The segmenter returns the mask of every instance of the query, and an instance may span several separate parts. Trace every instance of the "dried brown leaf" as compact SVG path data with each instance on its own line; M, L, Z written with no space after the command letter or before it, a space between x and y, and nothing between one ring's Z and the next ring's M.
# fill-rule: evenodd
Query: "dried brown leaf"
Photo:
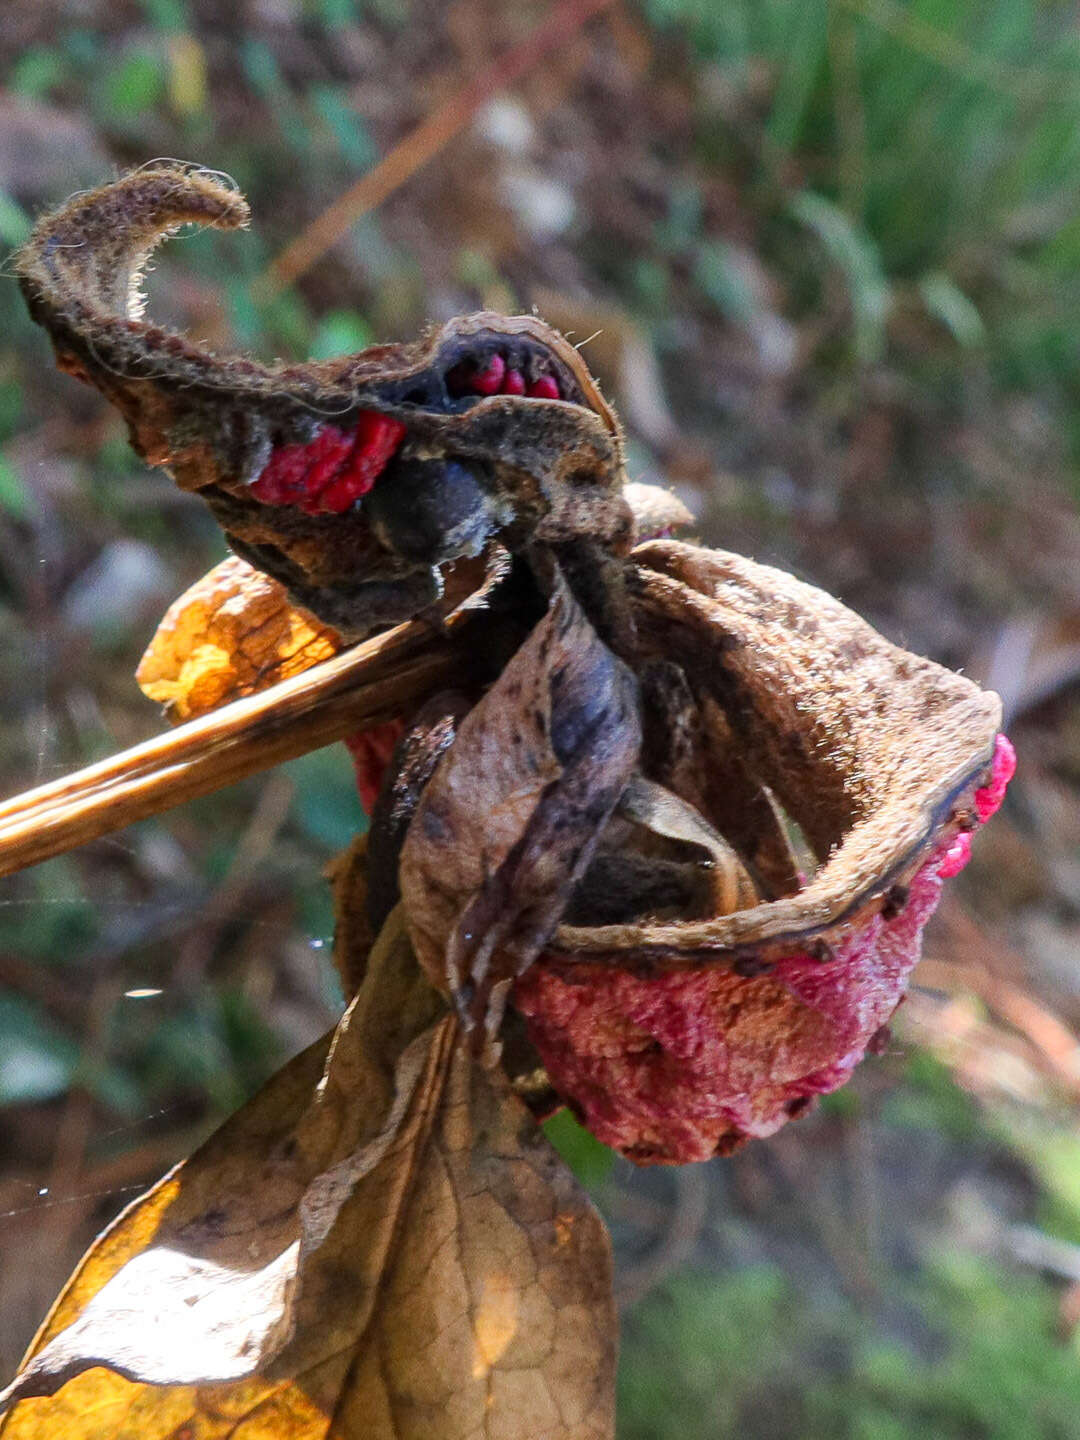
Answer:
M427 786L405 840L400 865L401 892L417 956L437 983L449 989L470 1026L486 1019L489 1038L495 1035L508 983L531 963L556 925L636 765L640 744L637 687L630 671L602 643L562 580L557 579L550 607L482 701L465 718Z
M125 1214L88 1254L52 1313L4 1401L15 1406L0 1423L2 1440L233 1437L302 1440L519 1440L610 1440L614 1338L609 1249L602 1224L501 1075L475 1067L443 1000L418 971L397 915L373 950L364 987L334 1034L297 1058L189 1161Z

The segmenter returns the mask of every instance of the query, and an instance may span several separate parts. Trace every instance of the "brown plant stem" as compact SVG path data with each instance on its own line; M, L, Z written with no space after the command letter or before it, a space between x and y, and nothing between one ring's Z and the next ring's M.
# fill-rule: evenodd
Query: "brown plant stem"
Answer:
M376 207L427 163L468 124L483 105L501 91L517 81L549 53L565 42L594 16L611 7L615 0L563 0L533 31L454 94L390 150L388 154L320 214L269 265L254 287L260 299L272 298L293 283L341 239L354 222Z
M45 860L120 828L226 786L397 715L443 684L460 683L470 668L470 655L485 647L466 646L464 633L474 618L467 615L450 622L449 634L437 635L428 624L415 620L378 636L272 688L240 700L89 767L0 803L0 877Z

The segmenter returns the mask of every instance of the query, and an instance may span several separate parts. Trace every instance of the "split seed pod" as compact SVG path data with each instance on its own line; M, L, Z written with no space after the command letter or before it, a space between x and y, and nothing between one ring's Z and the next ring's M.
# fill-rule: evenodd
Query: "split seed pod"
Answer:
M999 733L1000 703L966 679L892 645L834 599L786 574L732 555L660 541L635 550L630 582L643 652L680 666L694 703L697 769L684 769L682 782L761 880L760 902L727 914L657 923L646 916L620 925L564 925L514 993L550 1077L599 1138L641 1162L698 1160L774 1131L818 1095L842 1085L898 1005L920 951L921 934L946 879L966 863L971 831L997 809L1016 763L1011 747ZM817 868L803 878L785 861L786 835L777 822L776 801L808 841Z
M534 318L480 314L453 321L411 344L376 346L358 355L302 365L261 365L243 356L220 356L144 320L140 276L154 245L189 221L232 230L248 224L247 202L218 178L196 167L158 163L74 199L42 222L14 262L32 315L50 334L60 368L95 385L124 415L135 450L151 465L165 465L178 484L205 497L235 552L278 579L314 616L354 640L438 603L453 561L482 554L494 541L560 543L585 533L619 551L631 543L631 516L622 496L622 448L618 425L574 348Z

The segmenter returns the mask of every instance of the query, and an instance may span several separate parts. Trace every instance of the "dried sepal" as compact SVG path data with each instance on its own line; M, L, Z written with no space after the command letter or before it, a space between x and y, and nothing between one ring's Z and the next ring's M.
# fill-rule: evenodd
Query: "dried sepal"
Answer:
M400 862L400 891L417 955L433 979L451 993L467 1026L483 1026L493 1040L509 983L532 962L557 922L637 764L640 739L637 687L628 668L600 641L561 577L556 576L549 608L487 694L459 724L454 742L435 768L406 834Z
M2 1440L104 1440L119 1433L289 1435L296 1440L384 1440L534 1433L556 1440L611 1440L615 1330L607 1239L599 1219L499 1073L475 1067L443 1000L417 969L400 923L390 923L371 955L364 986L335 1033L297 1058L187 1162L122 1216L85 1257L0 1403L15 1406L0 1423Z
M244 200L216 177L193 167L158 163L74 199L41 221L14 261L32 314L50 333L61 367L95 385L125 415L135 449L151 464L166 466L181 486L204 495L237 552L284 583L296 602L351 638L411 616L439 600L443 566L505 537L556 543L581 534L624 552L633 540L632 517L623 495L622 441L617 423L573 346L535 318L484 313L457 319L411 344L377 346L356 355L302 365L263 365L244 357L220 356L142 319L139 276L156 242L187 221L233 229L248 222ZM511 374L524 383L502 386Z
M642 651L679 667L705 716L720 712L746 782L766 787L805 834L821 863L799 890L728 914L612 925L564 925L513 994L553 1082L599 1137L640 1161L685 1161L725 1152L749 1136L768 1134L806 1106L809 1097L841 1085L900 999L945 875L953 873L956 838L990 816L1011 773L1011 752L998 736L1000 702L966 679L892 645L833 598L776 570L724 553L661 541L636 550L630 580Z

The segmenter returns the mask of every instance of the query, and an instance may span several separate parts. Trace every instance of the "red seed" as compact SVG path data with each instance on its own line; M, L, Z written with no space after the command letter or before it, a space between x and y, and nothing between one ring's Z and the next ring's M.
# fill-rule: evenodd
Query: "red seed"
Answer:
M502 356L496 353L491 356L485 368L474 373L471 378L471 389L476 393L484 395L493 395L499 392L506 372L506 363Z
M527 395L532 398L539 398L555 400L562 398L558 383L552 375L541 375L528 387Z
M338 475L346 464L354 447L354 435L326 425L315 441L308 448L310 463L304 479L304 493L306 499L317 499L334 478Z
M360 415L355 435L355 443L343 469L338 473L317 498L317 509L323 512L340 513L349 508L358 499L369 492L400 444L405 434L405 426L398 420L371 412Z
M500 393L505 395L522 396L526 394L526 386L524 377L519 370L508 370L503 381Z
M281 504L302 503L310 491L310 479L313 471L318 471L325 456L338 450L344 437L343 432L336 427L327 425L323 427L311 442L279 446L274 449L267 464L251 488L256 498L267 504Z
M406 430L401 421L372 412L362 412L353 430L344 431L334 425L324 425L310 443L278 446L250 490L259 501L272 505L296 505L308 513L341 513L370 490L403 439Z

